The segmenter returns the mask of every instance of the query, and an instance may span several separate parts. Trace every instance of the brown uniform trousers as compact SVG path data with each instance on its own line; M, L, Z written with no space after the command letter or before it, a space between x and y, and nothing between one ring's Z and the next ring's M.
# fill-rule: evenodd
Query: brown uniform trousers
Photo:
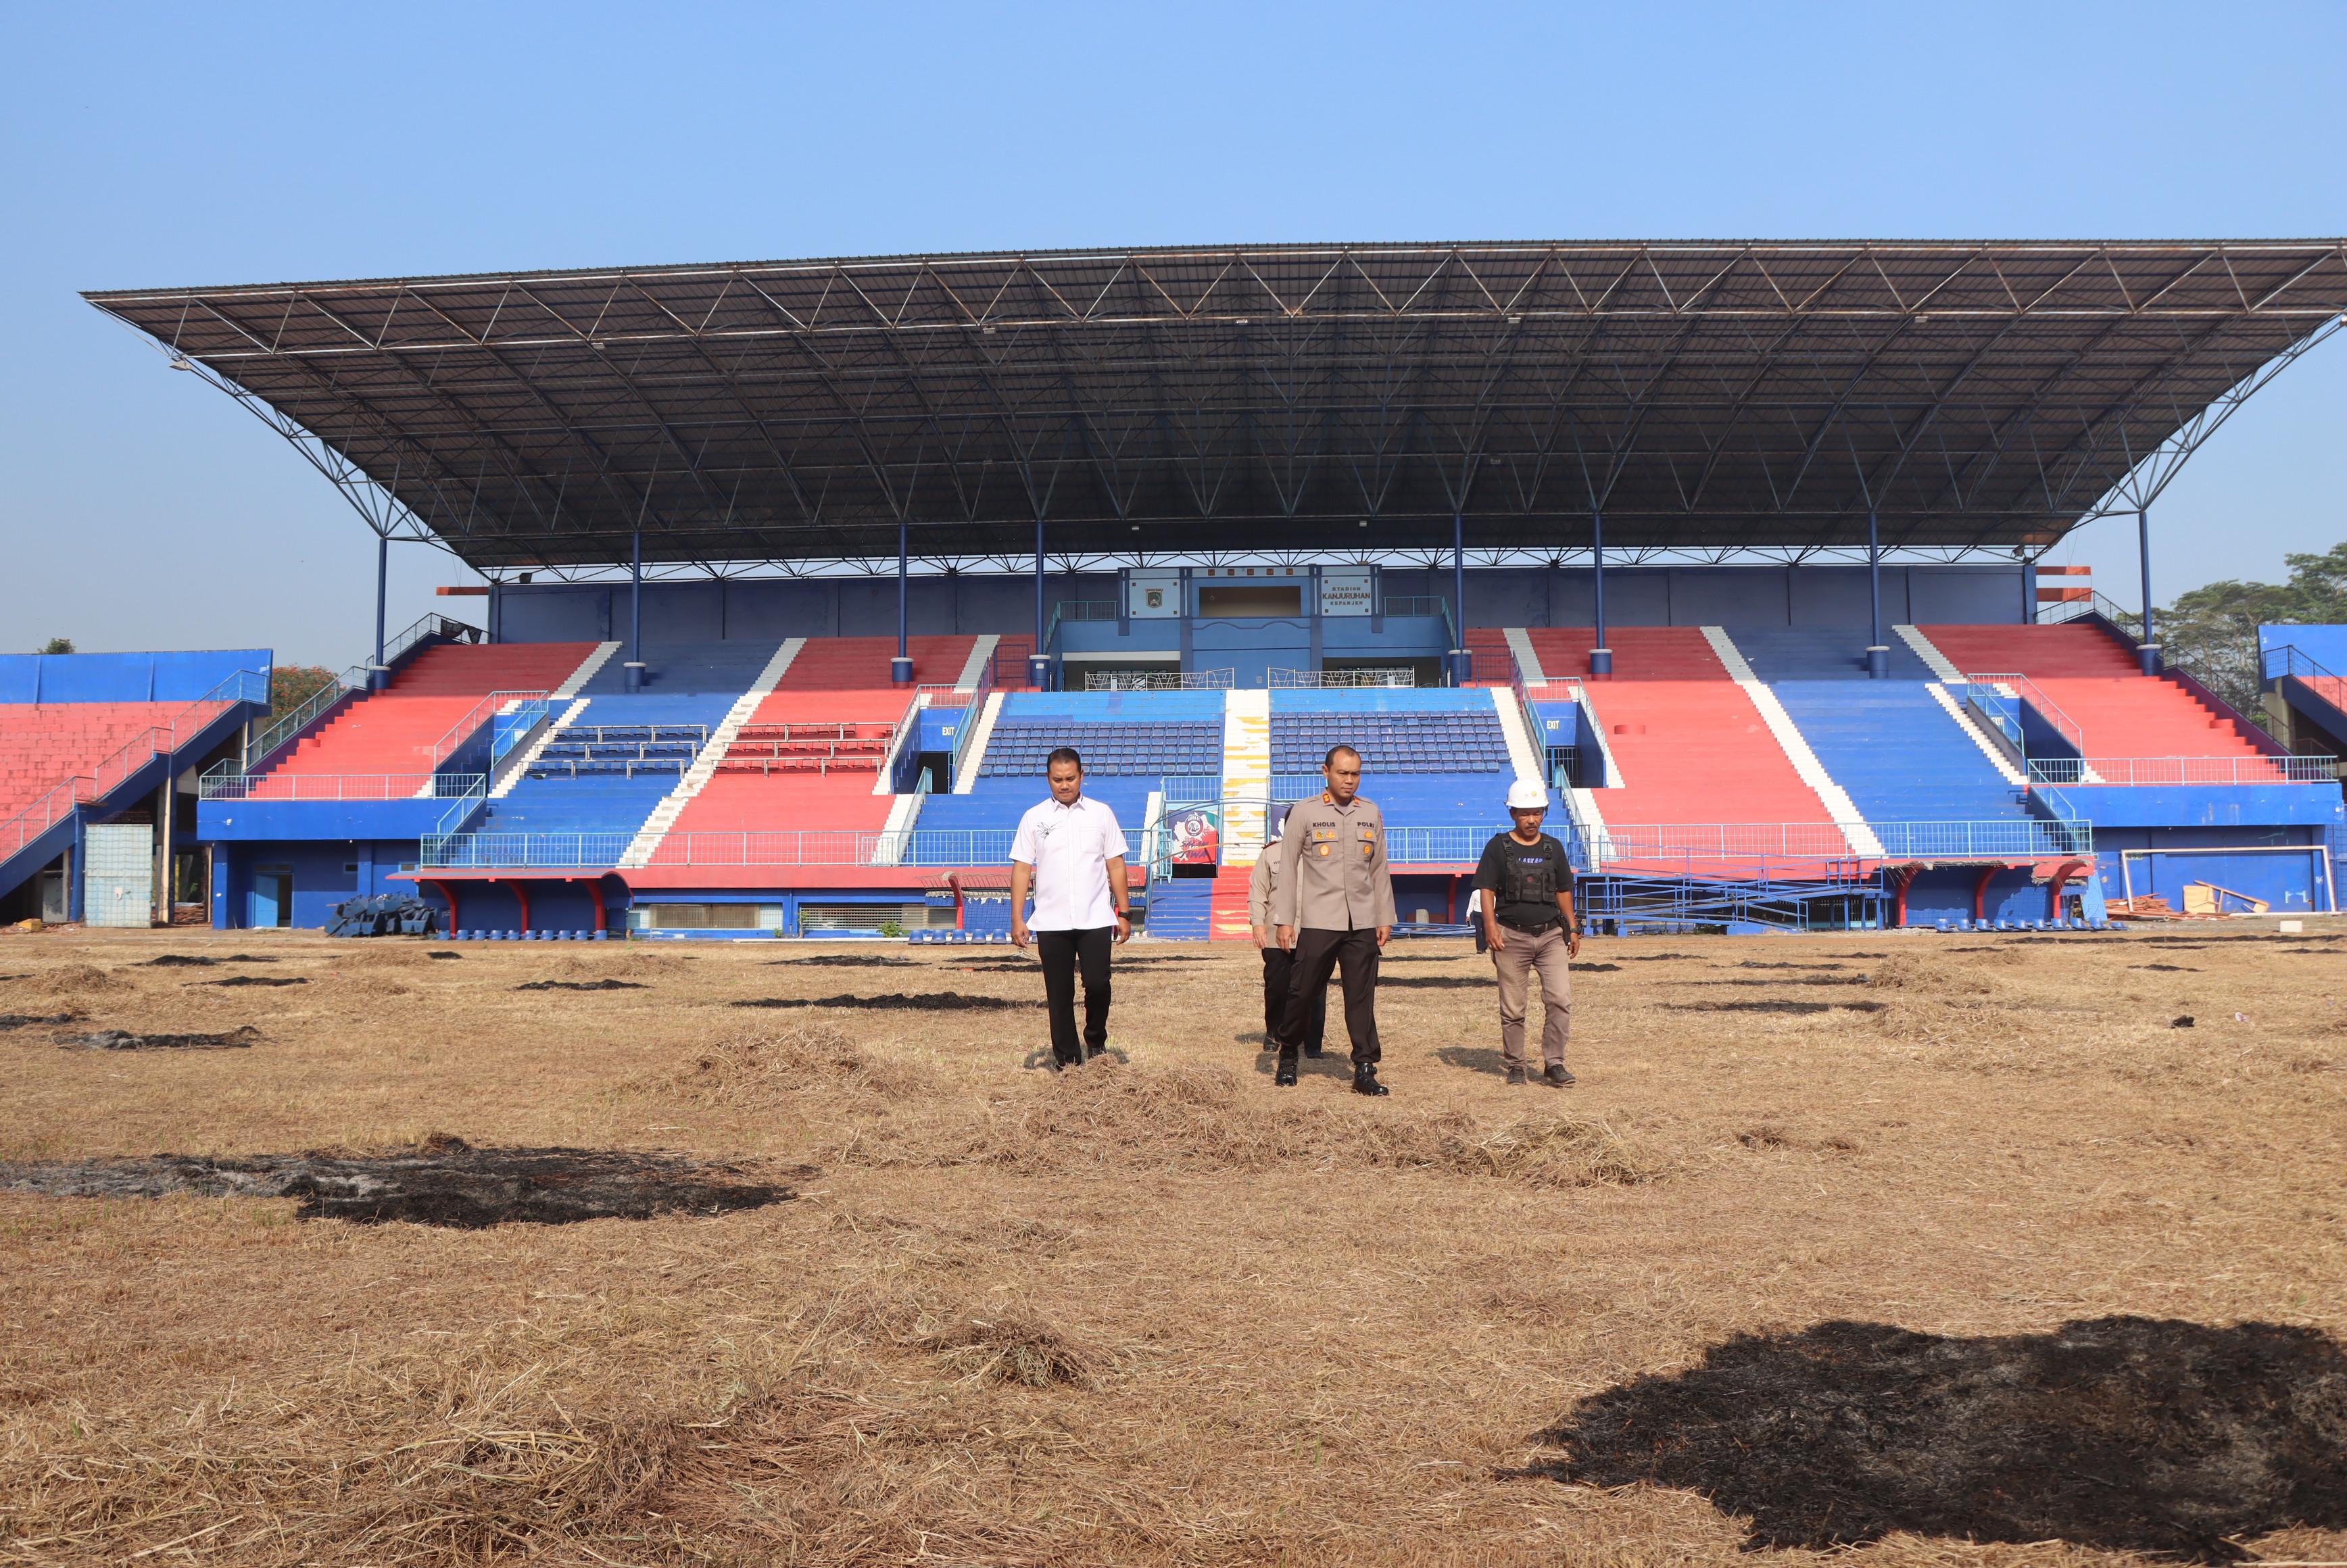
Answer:
M1570 1031L1572 1004L1567 932L1562 922L1537 935L1501 926L1504 946L1491 952L1497 975L1501 1014L1502 1053L1505 1066L1512 1069L1526 1067L1526 1024L1531 974L1539 971L1543 1006L1542 1049L1545 1064L1563 1065Z

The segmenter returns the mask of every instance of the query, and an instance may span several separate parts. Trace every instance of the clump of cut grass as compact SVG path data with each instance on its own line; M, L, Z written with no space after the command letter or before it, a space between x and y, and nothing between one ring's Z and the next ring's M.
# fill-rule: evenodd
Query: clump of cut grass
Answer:
M15 993L42 996L68 996L98 993L117 993L131 989L126 978L89 963L67 964L9 982Z
M1004 1096L976 1117L902 1118L855 1130L833 1158L843 1163L906 1168L980 1165L1036 1175L1094 1169L1171 1169L1200 1173L1254 1172L1299 1164L1331 1169L1434 1169L1501 1176L1547 1186L1631 1185L1653 1179L1662 1167L1603 1123L1563 1118L1527 1120L1493 1131L1456 1109L1398 1113L1379 1107L1269 1097L1230 1071L1212 1068L1112 1069L1099 1065L1048 1081L1031 1092Z
M1102 1384L1104 1357L1072 1339L1040 1315L1014 1308L968 1317L930 1329L917 1340L921 1347L938 1355L944 1367L969 1381L991 1384L1017 1384L1038 1389L1061 1385L1091 1391Z
M1443 1142L1444 1167L1461 1173L1489 1175L1545 1188L1642 1185L1659 1179L1665 1172L1663 1163L1638 1148L1604 1122L1557 1117L1527 1119L1482 1135L1453 1135Z
M878 1056L852 1042L842 1031L819 1024L804 1024L771 1030L739 1032L711 1044L682 1068L654 1079L647 1087L681 1094L699 1105L753 1108L776 1105L792 1097L830 1093L887 1099L917 1095L935 1088L936 1075L928 1064Z

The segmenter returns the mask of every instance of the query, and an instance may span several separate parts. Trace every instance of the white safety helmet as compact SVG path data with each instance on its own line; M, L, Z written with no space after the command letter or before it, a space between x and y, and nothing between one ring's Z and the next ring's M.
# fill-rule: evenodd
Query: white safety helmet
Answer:
M1522 810L1547 810L1550 804L1547 789L1538 781L1520 774L1512 783L1508 793L1506 805L1511 812Z

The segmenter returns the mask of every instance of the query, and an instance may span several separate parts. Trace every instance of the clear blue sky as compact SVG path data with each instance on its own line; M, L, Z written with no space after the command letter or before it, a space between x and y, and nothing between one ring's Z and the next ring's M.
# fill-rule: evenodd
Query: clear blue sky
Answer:
M996 6L470 5L9 7L0 31L12 81L0 108L0 648L69 634L85 649L270 644L286 660L345 665L362 656L372 620L373 538L328 486L254 420L77 299L77 289L923 251L1261 241L1707 237L2332 236L2347 230L2347 5L1871 5ZM2280 576L2282 555L2347 538L2347 342L2337 340L2291 369L2201 451L2155 515L2159 599L2217 576ZM471 579L437 550L394 549L394 625L431 610L430 585ZM2091 562L2107 593L2134 603L2131 523L2084 529L2060 559Z

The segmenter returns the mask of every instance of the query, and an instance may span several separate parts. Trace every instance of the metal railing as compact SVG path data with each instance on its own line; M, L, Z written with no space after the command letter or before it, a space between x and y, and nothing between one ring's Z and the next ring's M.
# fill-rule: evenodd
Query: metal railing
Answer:
M494 764L528 741L551 714L549 692L538 691L494 691L480 699L435 742L416 749L427 757L427 765L436 767L453 754L486 723L492 723L490 761Z
M1117 600L1062 600L1057 605L1056 618L1066 621L1080 622L1114 621L1119 619L1119 608Z
M899 830L791 830L669 834L643 864L651 867L846 867L901 865L993 866L1008 861L1014 829L922 829ZM449 833L425 836L418 861L422 866L454 869L616 867L636 835L628 832Z
M1417 685L1415 671L1405 668L1378 668L1302 670L1274 668L1267 671L1266 687L1271 690L1330 689L1411 689Z
M2292 643L2260 651L2261 677L2270 682L2287 676L2307 681L2339 681L2342 679L2337 673L2301 651Z
M2075 786L2102 784L2136 787L2325 783L2337 779L2340 761L2327 756L2270 755L2266 756L2128 758L2082 757L2034 759L2027 764L2031 784Z
M1860 824L1608 825L1589 833L1576 861L1594 871L1615 866L1685 868L1694 866L1859 864L1862 858L1850 851L1849 831ZM2089 824L2040 819L2008 819L1980 822L1878 822L1866 824L1884 847L1884 859L2001 860L2092 853L2092 830Z
M376 802L457 796L468 791L481 774L207 774L199 783L199 795L201 800L272 802Z
M1235 683L1235 668L1180 671L1092 671L1087 672L1085 689L1092 692L1129 692L1231 690Z
M310 697L282 718L277 719L246 747L243 768L226 761L217 765L217 771L258 773L318 716L347 696L366 690L368 675L365 666L354 666L331 680Z
M1436 595L1387 595L1380 600L1379 613L1386 617L1430 617L1449 614L1448 599Z
M953 787L961 776L964 762L978 731L981 728L988 701L996 683L996 661L989 659L976 686L966 692L956 690L955 694L967 712L958 726L948 765L948 788Z
M1948 682L1960 688L1966 701L2005 734L2018 753L2026 754L2024 726L2021 714L2006 704L2023 702L2034 708L2073 750L2082 755L2086 749L2082 729L2027 676L2015 672L1969 673L1963 682Z
M2038 624L2055 624L2097 614L2124 630L2133 630L2140 627L2140 618L2137 612L2127 610L2096 590L2090 590L2087 597L2037 605L2035 618Z
M387 666L395 663L415 646L429 637L438 637L450 641L470 643L487 642L487 634L479 628L436 613L425 616L387 641L384 646L384 663Z
M435 835L443 837L461 832L486 805L487 798L488 775L452 775L469 779L468 787L459 793L436 825Z
M101 797L117 788L159 754L175 753L234 703L264 704L269 701L270 678L264 671L238 671L162 723L137 733L84 774L69 775L0 825L0 861L8 858L71 814L80 804Z

